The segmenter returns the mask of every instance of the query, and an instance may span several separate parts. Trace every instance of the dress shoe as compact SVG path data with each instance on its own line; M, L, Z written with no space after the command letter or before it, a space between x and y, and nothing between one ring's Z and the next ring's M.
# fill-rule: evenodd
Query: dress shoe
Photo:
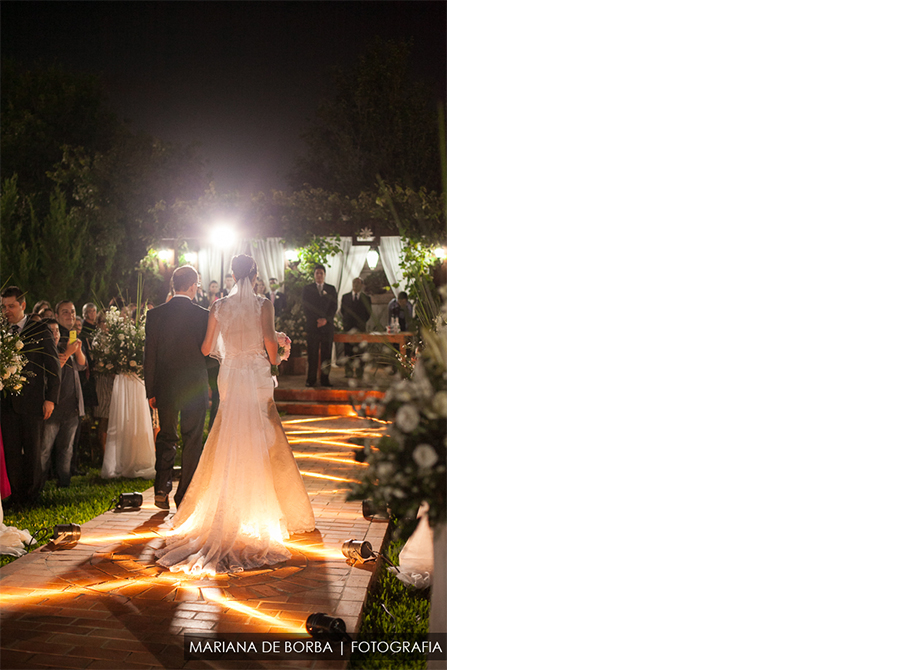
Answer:
M154 497L154 503L158 508L166 510L170 510L170 505L167 493L156 493Z
M311 387L315 387L315 382L311 382L307 381L306 383L306 387L313 388Z

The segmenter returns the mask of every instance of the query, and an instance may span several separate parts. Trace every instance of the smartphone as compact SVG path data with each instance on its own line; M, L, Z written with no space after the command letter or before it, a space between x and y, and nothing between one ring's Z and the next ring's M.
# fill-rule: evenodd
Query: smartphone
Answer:
M78 335L77 331L73 328L69 332L68 344L73 344L76 340Z

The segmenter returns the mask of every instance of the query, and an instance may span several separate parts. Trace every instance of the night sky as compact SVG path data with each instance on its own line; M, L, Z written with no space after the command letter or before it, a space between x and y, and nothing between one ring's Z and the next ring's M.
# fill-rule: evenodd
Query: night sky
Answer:
M413 40L411 68L414 77L432 85L437 99L446 100L446 2L10 2L6 1L0 10L2 56L30 63L40 60L99 75L109 94L113 110L134 129L180 145L198 142L219 190L251 191L287 188L284 179L302 149L298 134L314 113L320 97L329 95L332 66L351 67L364 43L375 38Z

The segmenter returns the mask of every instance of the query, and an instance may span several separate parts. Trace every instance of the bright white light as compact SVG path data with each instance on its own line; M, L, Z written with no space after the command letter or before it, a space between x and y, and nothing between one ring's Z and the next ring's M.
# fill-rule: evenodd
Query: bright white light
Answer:
M174 250L165 248L158 251L158 258L163 262L170 265L174 265Z
M212 229L210 235L210 243L214 246L225 248L237 246L237 232L232 226L225 224L219 224Z
M436 247L433 252L434 254L437 258L442 259L446 257L446 250L442 247Z
M374 270L378 263L379 257L377 250L371 248L367 254L367 262L370 269Z
M300 257L298 250L294 249L286 249L284 253L285 260L290 263L298 262Z
M195 263L197 260L197 254L194 252L185 252L184 257L186 263L191 264Z

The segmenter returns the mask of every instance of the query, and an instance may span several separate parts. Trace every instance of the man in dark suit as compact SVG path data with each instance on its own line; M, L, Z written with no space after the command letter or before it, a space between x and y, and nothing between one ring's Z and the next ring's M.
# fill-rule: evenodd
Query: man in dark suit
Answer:
M34 503L38 500L42 483L41 446L44 422L51 416L58 401L60 388L60 363L49 328L25 312L26 302L23 291L18 287L9 285L1 294L3 311L12 331L18 333L24 343L22 352L28 360L24 370L30 374L19 395L4 395L0 401L0 419L7 472L12 491L10 499L11 504Z
M352 284L352 291L343 295L341 299L341 311L344 332L367 332L367 323L372 313L371 300L367 294L363 293L363 283L361 278L354 278ZM346 376L350 378L354 373L357 378L362 378L364 366L360 356L360 344L347 342L344 345L344 354L347 361L345 365Z
M270 278L269 283L270 290L267 296L273 304L275 316L277 319L283 312L286 305L286 298L282 292L278 290L278 284L276 278Z
M325 267L317 264L314 270L315 282L304 286L301 296L302 305L306 319L308 364L307 387L315 386L318 368L321 364L321 385L326 388L331 386L329 379L334 332L334 319L337 309L337 292L335 287L325 283Z
M207 362L201 351L208 320L208 311L193 302L198 286L198 274L191 266L181 266L173 274L173 297L167 302L147 312L144 363L145 384L150 406L158 410L160 430L156 438L156 474L154 487L156 507L169 510L168 494L172 489L172 478L178 442L177 430L179 413L183 443L181 478L174 499L176 506L180 504L189 486L202 452L203 431L209 397Z

